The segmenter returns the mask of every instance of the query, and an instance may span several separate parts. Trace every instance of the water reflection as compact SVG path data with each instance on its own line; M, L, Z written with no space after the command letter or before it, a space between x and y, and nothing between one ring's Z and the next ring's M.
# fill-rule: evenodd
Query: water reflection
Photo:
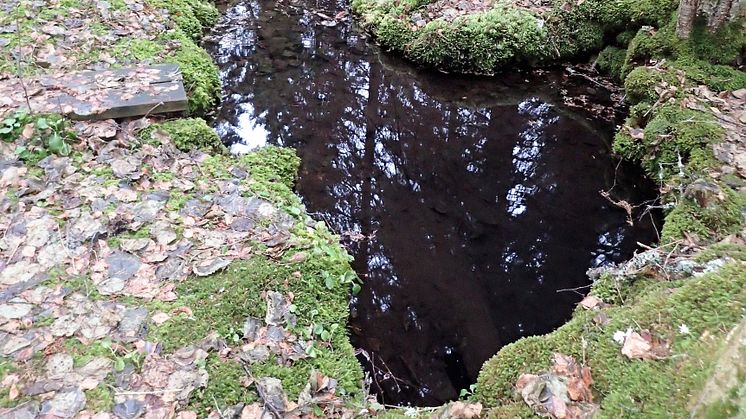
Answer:
M482 363L502 346L523 336L546 332L565 321L580 295L556 290L586 286L585 269L629 257L636 241L652 240L652 230L642 222L630 228L624 212L612 206L598 194L615 183L615 198L637 200L644 194L636 189L637 177L617 168L607 152L608 125L599 125L562 107L558 92L562 89L586 89L566 81L559 72L525 82L523 74L500 81L415 73L412 68L381 55L344 21L334 25L322 16L334 16L346 8L342 2L276 2L245 1L230 8L206 44L220 65L226 95L214 122L219 134L239 152L268 143L296 146L303 160L298 188L310 210L315 211L349 239L357 272L366 279L363 291L352 300L351 331L354 344L365 351L360 357L373 377L372 388L388 403L436 404L457 396L459 390L472 384ZM606 99L603 92L596 92L598 101Z

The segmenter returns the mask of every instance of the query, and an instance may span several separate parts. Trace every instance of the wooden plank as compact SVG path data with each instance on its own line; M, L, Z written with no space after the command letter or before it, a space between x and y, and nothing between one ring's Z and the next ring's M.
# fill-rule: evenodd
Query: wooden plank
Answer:
M28 108L29 103L33 111L62 113L74 119L91 120L130 117L158 113L183 111L187 109L188 102L178 66L173 64L163 64L151 66L99 71L83 71L42 77L28 81L13 80L16 85L3 83L0 87L0 115L4 108ZM28 104L25 92L28 92Z

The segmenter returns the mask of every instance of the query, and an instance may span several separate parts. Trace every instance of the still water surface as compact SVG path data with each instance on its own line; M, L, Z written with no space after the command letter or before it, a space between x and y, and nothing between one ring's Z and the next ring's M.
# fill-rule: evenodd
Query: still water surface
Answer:
M524 336L545 333L566 322L581 294L564 290L587 286L586 269L630 257L637 241L650 242L656 235L648 217L629 226L626 213L603 198L598 191L612 189L613 198L638 202L651 197L652 186L610 156L609 145L613 124L563 104L563 95L581 96L597 104L609 103L609 93L557 71L536 75L514 74L496 79L451 76L422 72L376 49L346 20L329 19L348 9L343 2L252 0L231 5L205 44L220 66L225 96L213 122L221 137L237 151L269 144L295 147L303 159L297 188L310 211L342 235L355 258L354 267L366 285L351 303L350 334L371 379L371 387L385 403L432 405L457 397L460 390L475 382L481 364L502 346Z

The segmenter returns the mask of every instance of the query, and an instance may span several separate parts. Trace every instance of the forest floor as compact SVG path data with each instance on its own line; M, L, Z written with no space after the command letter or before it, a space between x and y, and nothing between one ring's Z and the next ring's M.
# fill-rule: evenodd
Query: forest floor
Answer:
M54 115L22 111L27 96L45 93L44 91L5 91L0 99L0 231L0 417L180 418L354 415L367 404L361 392L363 374L345 334L349 293L357 284L346 253L323 224L311 220L292 189L299 161L292 150L269 147L239 158L228 157L216 134L201 119L134 119L72 122ZM164 62L180 63L192 110L205 110L216 100L217 68L195 43L205 26L217 19L217 11L208 3L130 0L22 0L3 3L0 10L0 89L40 75ZM356 395L355 411L346 401Z
M13 92L0 96L0 231L0 417L162 418L368 415L382 408L363 394L362 372L345 333L349 293L358 286L348 256L325 226L310 219L292 189L298 160L292 151L270 147L237 159L221 154L218 137L199 119L160 120L150 117L125 121L71 122L52 116L16 112L33 92ZM558 408L598 409L613 417L620 405L631 416L670 408L733 413L746 399L737 375L711 376L712 368L726 366L736 371L743 369L743 327L746 230L740 230L705 245L694 232L603 274L607 281L577 308L578 317L552 337L525 340L508 347L486 365L474 401L498 406L493 414L563 413ZM210 108L218 93L217 70L195 41L218 15L213 7L198 1L94 0L17 0L0 5L0 88L15 77L163 62L180 63L193 112ZM746 92L716 92L696 86L680 101L686 108L711 115L723 129L726 140L709 145L716 160L705 169L710 180L683 185L680 197L703 206L725 199L724 185L741 195L746 194ZM479 404L456 403L435 414L445 417L472 417L483 413ZM477 1L461 4L434 3L426 11L434 15L485 8ZM553 375L576 386L563 387L549 399L537 397L535 390ZM526 361L520 349L539 342L541 360ZM677 384L698 368L702 371L671 394L667 381ZM624 128L633 138L646 135L637 126ZM661 84L658 93L662 105L670 85ZM555 364L550 372L534 366Z

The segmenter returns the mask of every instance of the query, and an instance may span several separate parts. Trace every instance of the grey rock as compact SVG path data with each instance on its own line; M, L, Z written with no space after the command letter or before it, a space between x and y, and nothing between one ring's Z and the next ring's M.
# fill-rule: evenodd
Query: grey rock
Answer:
M97 285L97 289L101 295L111 295L116 294L120 292L125 288L126 282L122 278L114 277L105 280L98 284Z
M212 207L212 203L203 200L195 199L189 199L185 204L183 208L181 209L180 214L196 218L200 218L204 216L210 209Z
M37 417L39 413L40 409L40 404L36 401L32 401L23 404L3 414L3 419L33 419Z
M18 319L22 318L30 313L33 307L33 305L26 303L16 303L10 302L6 304L0 304L0 317L3 317L7 319Z
M286 411L287 407L285 403L285 399L281 381L279 379L271 377L264 377L257 380L257 384L262 388L264 396L264 402L274 408L270 409L282 413Z
M689 185L686 189L684 195L688 198L693 199L702 208L708 208L716 204L724 199L723 193L717 184L702 179L698 179Z
M239 232L247 232L253 229L255 225L254 221L247 217L239 217L234 219L230 226L232 230Z
M144 223L149 222L155 219L158 214L164 207L164 203L159 201L153 200L146 200L135 205L133 209L134 216L133 218L136 223Z
M109 278L118 278L124 281L129 279L139 270L141 263L137 257L125 252L116 252L105 259L109 265L108 274Z
M265 318L265 322L269 325L280 325L287 310L287 304L284 297L281 293L274 291L269 291L267 294L267 308Z
M58 378L62 377L73 370L73 360L72 356L66 353L57 353L49 357L45 366L48 378Z
M116 417L123 419L135 419L141 416L145 411L145 405L142 401L135 399L129 399L123 402L115 404L113 408L113 412Z
M178 257L172 256L166 259L163 263L159 264L156 270L155 274L157 279L161 281L168 280L174 280L180 278L186 263L183 259Z
M250 342L256 340L258 331L262 326L262 320L249 316L245 321L243 325L242 331L244 339Z
M269 348L265 345L258 345L258 346L243 352L240 355L241 359L249 363L254 363L266 361L269 358L270 354Z
M285 338L285 332L283 328L279 326L271 326L273 325L267 327L267 339L270 343L277 344L281 343Z
M203 261L198 263L193 266L193 272L198 276L207 276L212 274L228 266L232 261L229 259L219 257L211 260Z
M51 415L65 418L72 417L84 407L86 402L86 395L78 388L74 388L59 392L50 400L47 401L42 404L41 413L43 415Z
M41 380L33 383L23 388L23 393L28 396L34 396L54 391L57 391L61 389L63 385L62 381L48 380Z
M124 311L117 330L117 339L126 342L132 342L144 337L146 330L146 322L148 315L148 310L144 308L129 308Z

